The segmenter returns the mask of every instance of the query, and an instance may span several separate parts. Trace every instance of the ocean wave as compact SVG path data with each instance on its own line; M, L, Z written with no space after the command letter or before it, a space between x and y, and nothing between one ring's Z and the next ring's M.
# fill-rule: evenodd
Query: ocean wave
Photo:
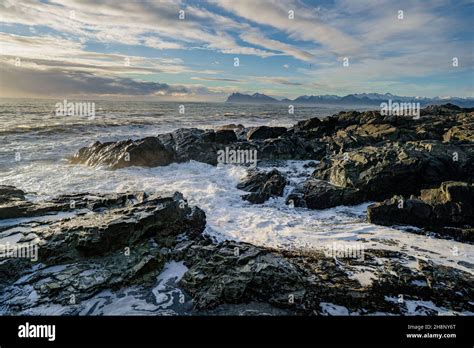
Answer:
M22 125L10 126L10 128L4 129L0 129L0 136L14 135L19 134L51 135L64 133L81 134L89 134L106 127L123 127L134 126L138 127L149 126L157 126L162 122L157 122L141 120L134 120L126 121L128 120L114 121L86 123L47 124L43 125Z

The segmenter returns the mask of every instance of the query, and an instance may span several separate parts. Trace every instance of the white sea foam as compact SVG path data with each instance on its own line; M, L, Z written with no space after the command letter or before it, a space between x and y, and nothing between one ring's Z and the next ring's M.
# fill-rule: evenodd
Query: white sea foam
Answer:
M232 239L259 245L287 248L323 248L328 244L335 242L363 242L365 249L374 248L382 248L392 250L402 250L409 255L472 272L466 265L471 264L474 256L474 249L472 245L405 232L397 229L367 223L365 217L367 203L349 207L343 206L322 210L312 210L288 207L285 203L285 197L273 199L261 205L253 205L239 198L244 192L236 188L237 182L246 175L246 169L239 166L226 166L216 167L192 161L187 163L169 165L165 167L147 168L132 167L113 171L102 168L91 168L84 166L75 166L64 163L46 164L40 167L31 164L22 166L17 170L0 178L0 184L11 184L29 192L37 192L43 199L63 193L90 192L118 192L140 190L156 193L168 194L177 191L181 191L190 204L199 206L206 212L207 218L206 232L217 240ZM304 161L291 161L279 169L284 170L289 177L291 186L304 179L312 170L303 167ZM286 190L287 195L291 187Z
M189 310L189 299L184 300L184 293L177 287L177 283L188 269L182 262L171 261L166 263L162 272L157 277L155 285L151 290L140 286L136 286L115 290L106 289L90 298L75 304L64 305L60 304L35 305L41 297L31 285L25 284L33 274L24 276L15 282L14 286L19 287L23 286L18 293L19 298L27 294L31 307L20 312L19 315L65 315L69 314L90 315L171 315L182 314ZM68 266L60 265L42 269L42 273L54 275ZM0 308L0 316L9 313L8 308ZM88 270L91 276L95 274L93 270ZM13 297L10 301L15 301L18 297Z

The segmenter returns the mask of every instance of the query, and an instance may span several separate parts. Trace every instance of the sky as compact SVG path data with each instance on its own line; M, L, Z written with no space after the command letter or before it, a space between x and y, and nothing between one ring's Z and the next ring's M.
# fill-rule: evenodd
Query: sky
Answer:
M474 2L462 0L399 1L381 0L341 0L329 1L283 0L212 0L206 1L152 0L0 0L0 97L92 97L164 100L223 101L232 92L251 93L257 92L281 98L293 98L303 95L344 95L352 93L391 93L396 95L429 97L442 96L474 97Z

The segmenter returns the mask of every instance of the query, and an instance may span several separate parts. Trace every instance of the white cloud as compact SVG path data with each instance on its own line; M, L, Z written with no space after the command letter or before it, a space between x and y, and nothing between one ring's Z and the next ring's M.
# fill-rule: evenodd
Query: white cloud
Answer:
M142 74L159 73L157 72L176 74L191 70L184 67L181 60L176 58L146 58L138 56L130 56L118 54L97 53L84 50L84 44L50 36L34 36L28 37L10 34L0 33L2 60L13 64L17 56L22 62L22 66L38 69L47 69L56 67L60 67L64 69L69 68L82 71L107 74L117 73L124 74Z
M310 89L318 86L332 90L357 91L376 88L386 89L390 87L403 89L403 78L421 78L452 71L451 60L453 56L459 57L459 71L472 72L473 64L471 46L456 35L459 31L471 30L467 23L460 22L448 12L441 15L439 9L446 5L446 0L398 2L383 0L337 0L329 5L307 5L299 0L223 0L211 3L224 11L216 13L204 2L187 3L178 0L138 1L52 0L48 2L37 0L3 0L0 4L0 22L10 31L17 24L24 25L28 36L0 33L0 64L5 64L10 74L17 72L13 67L17 57L21 59L23 69L31 71L52 83L61 79L52 77L60 71L107 86L109 81L117 81L131 91L140 89L130 81L121 79L134 78L159 79L174 73L172 81L181 80L180 86L186 85L185 80L230 83L256 83ZM221 77L222 71L210 70L220 57L214 56L215 52L236 56L249 55L265 58L279 56L293 57L300 62L291 63L292 79L276 76L241 76L237 79ZM191 59L182 60L170 57L167 50L197 50L209 50L209 64L202 67ZM106 52L92 52L90 46L98 43L114 45ZM188 93L214 93L197 84L195 89L186 86ZM138 55L133 46L148 47L146 57ZM342 57L350 57L350 68L344 69L341 63ZM421 89L424 82L411 82L407 87ZM404 20L397 19L398 9L404 9ZM179 10L185 10L185 21L178 18ZM295 19L288 18L288 10L295 10ZM289 65L282 62L276 66L289 69ZM469 4L469 1L460 0L459 4ZM151 86L142 85L142 92ZM131 64L124 64L127 58ZM201 75L219 75L211 77Z
M243 40L254 45L263 47L270 50L281 52L286 55L292 56L303 61L309 61L313 59L313 55L303 50L301 50L292 46L276 40L266 38L263 34L255 30L239 35Z
M316 11L301 4L293 1L282 0L276 1L264 1L242 0L237 1L229 0L221 0L214 2L219 6L240 16L257 23L271 26L279 29L287 33L291 38L308 41L324 46L335 54L344 54L357 52L361 44L340 30L323 21ZM295 19L290 19L288 13L291 10L295 11Z

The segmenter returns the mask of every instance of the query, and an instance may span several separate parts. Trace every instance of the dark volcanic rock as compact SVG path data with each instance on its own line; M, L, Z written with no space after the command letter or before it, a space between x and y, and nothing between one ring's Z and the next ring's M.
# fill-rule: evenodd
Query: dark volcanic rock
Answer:
M403 116L383 116L377 111L359 112L355 111L341 112L335 115L323 118L314 118L299 122L292 128L260 126L248 129L240 125L230 125L219 127L215 130L187 129L179 129L173 132L135 141L131 140L107 143L97 142L91 146L80 149L71 159L71 163L80 163L93 166L100 165L109 165L112 169L130 166L158 166L192 160L217 165L217 151L222 149L222 145L228 145L234 148L249 148L256 149L260 160L288 159L319 160L326 155L346 152L366 146L380 147L395 142L443 141L451 143L465 143L472 144L474 113L471 109L463 109L451 104L422 108L420 119Z
M266 173L255 171L251 171L243 181L237 185L237 188L246 191L251 192L250 194L241 196L243 199L255 204L261 204L273 196L282 196L286 184L286 180L282 173L275 169L274 169Z
M17 187L5 185L0 185L0 204L6 202L10 202L16 200L24 200L25 198L25 192L16 188Z
M317 159L325 153L325 144L318 142L310 143L295 136L289 136L284 138L258 137L250 141L238 137L233 130L219 130L179 129L173 132L159 135L155 138L150 138L134 141L129 140L120 142L102 143L97 142L90 146L80 149L74 156L70 158L70 162L76 164L84 164L92 166L107 165L112 169L116 169L129 166L145 166L149 167L165 165L175 162L184 162L192 160L217 166L218 150L224 150L225 146L237 150L257 150L259 160L278 159Z
M205 213L197 207L189 207L181 194L176 192L172 197L148 196L143 193L129 193L123 194L92 195L87 194L64 196L46 202L30 203L31 208L38 204L39 208L32 208L34 212L40 211L47 217L47 213L62 211L66 205L71 212L68 216L52 216L39 223L31 222L24 223L19 231L12 227L5 228L3 232L11 236L18 234L19 243L35 242L39 248L38 258L41 263L49 264L68 263L95 257L100 257L143 242L153 239L164 245L172 244L177 235L184 233L191 237L200 235L205 226Z
M319 117L315 117L307 120L301 121L299 121L294 127L294 128L300 131L304 131L314 129L323 125L323 123Z
M473 232L474 224L474 185L460 182L443 182L439 188L435 189L422 190L421 195L417 198L413 198L405 199L401 196L396 196L383 202L374 204L368 207L368 218L370 222L383 225L410 225L430 229L460 240L474 242L474 236Z
M68 210L70 207L66 204L62 206L56 205L52 206L52 205L48 203L44 204L33 204L23 198L21 199L14 197L3 196L3 202L0 202L0 219L8 219L15 218L36 216L41 215L46 213L50 213L60 211Z
M353 205L360 202L362 194L356 189L336 186L326 181L310 178L294 189L288 197L287 200L287 204L291 204L296 207L305 207L311 209L324 209L334 207L340 205Z
M154 281L168 259L168 250L184 238L198 238L205 227L205 213L197 207L190 207L179 192L170 197L150 196L139 192L137 193L94 195L90 194L80 194L68 196L61 196L46 202L31 203L31 206L40 205L45 215L37 220L13 222L0 231L0 240L14 238L16 247L26 247L37 246L36 260L32 253L28 258L9 258L0 260L0 282L1 294L0 307L6 305L13 312L44 304L49 305L59 303L67 306L74 297L74 303L87 299L105 289L112 289L134 283L145 284ZM49 206L50 212L62 210L66 203L71 211L69 215L47 215ZM37 212L41 208L31 208Z
M155 278L161 271L166 260L166 256L161 251L159 245L150 240L141 242L130 247L130 254L126 254L123 250L105 254L100 257L84 259L69 263L53 266L38 264L35 271L27 270L27 274L16 281L14 286L3 288L2 305L8 306L10 312L15 312L38 306L72 305L80 304L80 302L88 299L106 289L113 289L135 284L147 284L151 286ZM2 271L4 265L0 264Z
M215 133L215 141L218 143L225 143L223 144L231 143L237 141L237 137L234 131L232 130L228 130L222 129L224 130L216 130Z
M423 188L431 187L447 180L471 180L474 176L474 147L470 145L463 145L445 144L434 141L428 142L409 142L405 144L393 143L388 143L383 146L369 146L336 155L331 158L320 163L313 174L314 178L328 181L334 185L359 190L361 193L359 201L383 199L395 194L417 194Z
M390 301L389 297L397 299L401 293L406 299L426 300L458 310L472 310L468 298L473 292L469 284L474 279L472 275L452 268L436 265L422 260L418 260L419 269L411 269L398 262L405 257L401 253L382 250L366 250L364 261L348 258L337 260L317 251L308 252L288 251L284 252L258 247L243 243L227 241L219 244L187 243L179 248L189 269L179 284L193 297L194 304L198 310L218 308L226 304L267 303L278 308L284 308L295 314L324 314L322 303L333 303L345 307L347 311L362 314L377 312L400 314L406 312L405 305ZM381 262L384 268L376 272L372 284L362 284L347 275L352 272L357 273L361 265L379 268ZM413 282L426 282L427 286L413 286Z
M21 246L34 241L39 247L39 262L10 258L0 259L0 314L28 314L29 309L53 308L57 304L70 307L72 315L91 308L81 303L106 290L124 289L132 285L146 289L146 297L153 297L157 278L166 263L183 261L187 268L179 285L192 300L191 314L222 314L222 308L271 308L290 314L329 314L325 308L336 305L339 311L360 315L375 313L405 314L411 312L410 305L396 302L400 294L408 300L431 303L425 313L437 315L431 304L459 312L474 311L471 299L474 298L472 273L461 270L473 267L466 261L458 262L457 268L439 265L405 253L405 247L395 251L379 249L365 249L363 259L329 257L319 250L278 250L231 241L215 243L203 234L206 214L198 208L189 206L180 194L164 197L135 192L119 194L85 194L63 195L44 202L29 201L22 190L0 185L0 219L21 218L4 222L0 230L0 241L13 240ZM420 118L381 115L375 111L360 112L354 111L298 122L293 128L228 126L217 130L184 129L144 139L94 144L80 150L70 161L92 166L105 165L115 169L130 166L158 166L193 160L216 165L217 151L225 147L257 150L258 160L291 159L321 160L311 177L299 186L288 198L294 205L317 209L389 198L394 195L420 195L405 200L399 209L401 196L369 207L369 221L382 224L408 224L421 227L465 241L473 241L473 194L472 183L474 175L473 112L450 104L422 109ZM251 192L247 199L261 203L273 195L281 197L286 181L280 172L272 171L268 173L255 172L238 187ZM358 280L359 272L372 273L369 282ZM441 182L459 179L468 183Z
M162 134L157 137L151 137L135 141L130 140L118 142L104 143L97 142L90 146L81 149L70 159L71 163L77 164L80 163L92 166L107 165L112 169L116 169L131 166L138 166L151 167L168 165L174 162L182 162L193 160L210 164L217 165L217 151L221 145L231 143L236 140L236 136L234 132L230 130L224 130L216 132L212 130L188 129L179 129L171 133Z
M337 152L362 146L373 145L383 142L392 141L443 140L443 134L453 127L460 127L462 134L469 132L471 126L474 122L474 114L471 109L463 109L453 105L447 104L440 106L431 106L421 110L419 119L405 116L382 116L379 112L369 111L363 113L354 111L348 112L341 112L335 115L323 118L315 118L298 122L291 130L300 137L308 139L318 138L329 142L332 149ZM460 136L464 138L465 134Z
M72 211L85 208L92 209L112 208L126 205L128 201L137 200L143 201L146 197L146 193L140 192L125 194L113 194L98 196L87 194L82 194L62 195L54 198L48 201L42 201L34 203L28 200L23 196L21 199L17 198L6 200L0 204L0 219L23 218L54 214L60 212Z
M390 300L402 294L407 299L431 302L438 306L458 311L472 311L472 274L421 260L408 259L419 263L417 268L406 267L407 256L400 252L384 250L365 250L363 259L326 256L322 251L282 251L231 241L215 243L202 235L205 224L205 215L198 207L189 207L179 192L170 197L149 196L141 192L110 195L81 194L58 197L50 201L30 204L48 204L55 211L71 200L75 201L69 215L61 215L22 222L13 222L0 232L0 240L14 237L19 245L34 241L39 245L39 262L15 258L0 259L0 310L2 314L42 313L44 309L65 308L63 313L72 314L87 313L92 309L89 301L106 292L133 287L133 292L143 291L150 296L156 291L156 281L165 264L171 261L182 261L188 269L178 284L192 302L188 314L206 314L229 313L231 305L235 313L241 313L238 308L270 311L275 313L312 315L328 314L324 307L328 304L340 306L349 313L359 314L380 313L403 314L409 310L403 305ZM374 271L373 281L361 283L351 276L360 271L361 266ZM452 200L465 196L464 189L452 184L444 188ZM444 198L437 192L424 193L433 201L441 202ZM23 200L19 192L13 199ZM413 281L427 286L413 286ZM95 302L100 308L104 302Z
M259 139L261 140L273 138L277 138L287 132L287 129L283 127L278 127L258 126L260 127L255 127L250 129L250 130L247 134L247 139L251 140L255 140Z
M42 245L40 249L40 260L50 263L57 262L71 261L82 258L96 256L120 249L150 238L159 239L162 243L169 238L174 239L179 233L198 234L203 230L205 223L205 215L200 209L188 207L181 194L177 193L172 197L149 197L144 200L126 205L95 214L79 216L65 221L52 222L46 231L41 231Z
M317 145L315 139L327 145L326 153L320 148L321 157L326 155L313 173L313 178L326 181L332 185L322 183L311 179L299 186L289 198L296 206L307 206L313 209L325 208L345 204L355 204L370 200L378 200L388 198L395 194L407 195L420 193L421 189L432 187L449 180L471 181L474 177L474 147L472 143L472 126L474 122L474 113L451 105L423 109L423 116L418 119L402 116L382 116L377 112L342 112L336 115L322 119L316 118L300 122L289 131L300 139L304 139L306 144Z
M288 298L292 293L296 297L295 301L299 302L305 294L305 288L303 274L295 265L275 253L248 244L231 242L226 242L217 246L213 245L204 246L198 245L191 246L187 251L186 255L187 263L190 268L181 281L182 286L189 291L197 308L212 308L222 303L239 303L252 301L257 301L288 306Z
M207 131L193 128L189 129L182 128L170 133L159 135L158 137L167 147L172 148L175 154L177 162L184 162L193 160L214 165L217 165L217 153L219 146L215 141L216 140L214 131L210 130Z
M142 166L147 167L164 166L174 162L175 158L174 153L164 146L157 137L149 137L143 139L134 141L130 140L125 141L104 143L96 142L91 146L80 149L70 160L73 164L83 163L92 166L106 165L113 169L116 169L131 166Z
M308 160L321 159L326 154L327 148L327 143L316 140L308 141L295 135L288 135L286 136L273 139L269 139L262 141L253 141L252 143L257 149L259 159L266 160Z

